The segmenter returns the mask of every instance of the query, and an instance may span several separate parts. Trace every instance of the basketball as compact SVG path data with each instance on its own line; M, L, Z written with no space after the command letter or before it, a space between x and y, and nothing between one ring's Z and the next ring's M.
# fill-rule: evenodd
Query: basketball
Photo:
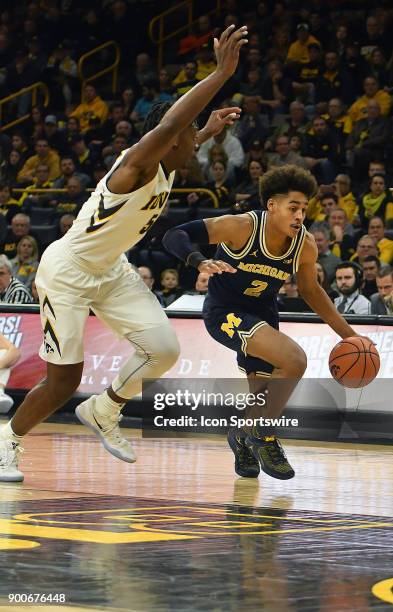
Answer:
M361 388L367 385L374 380L378 373L380 366L380 358L377 350L371 340L364 337L350 337L339 342L332 350L329 357L329 368L333 378L342 385L349 388Z

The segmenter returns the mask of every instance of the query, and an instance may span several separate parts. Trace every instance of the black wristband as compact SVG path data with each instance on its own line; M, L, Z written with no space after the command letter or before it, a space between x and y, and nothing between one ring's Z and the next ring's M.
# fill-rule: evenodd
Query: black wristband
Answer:
M186 265L189 266L195 267L197 269L201 262L206 261L207 258L201 253L197 251L193 251L195 252L190 253L187 258L186 261Z

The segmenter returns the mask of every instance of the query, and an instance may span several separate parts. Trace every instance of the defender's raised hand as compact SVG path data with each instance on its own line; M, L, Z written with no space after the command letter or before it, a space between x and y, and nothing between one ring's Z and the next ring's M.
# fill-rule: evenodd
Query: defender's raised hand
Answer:
M219 39L214 38L214 49L217 61L217 70L223 72L228 77L234 73L238 64L240 50L242 46L248 42L247 37L248 33L246 25L234 31L235 26L231 25L222 33Z
M206 124L202 130L200 130L198 137L198 144L200 144L206 140L220 133L226 125L233 125L236 120L240 118L241 109L238 107L229 107L212 111Z

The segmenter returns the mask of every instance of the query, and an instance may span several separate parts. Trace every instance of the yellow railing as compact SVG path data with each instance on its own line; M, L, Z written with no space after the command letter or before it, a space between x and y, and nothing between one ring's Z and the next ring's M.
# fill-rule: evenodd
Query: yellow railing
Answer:
M197 187L195 188L173 188L171 191L171 195L177 193L204 193L208 195L211 199L213 203L214 208L219 208L219 204L218 199L215 193L209 189ZM13 193L23 193L28 190L29 195L39 194L58 193L62 193L66 192L66 188L49 188L45 189L39 188L30 188L27 187L23 188L12 188ZM94 191L94 188L88 188L84 191L89 192Z
M84 54L79 58L78 65L78 75L80 79L82 91L81 96L83 100L83 90L85 85L110 72L112 72L112 93L116 93L117 89L118 73L118 69L121 53L118 45L114 40L108 41ZM84 76L84 66L87 59L95 55L105 49L113 46L115 53L115 58L112 64L89 76Z
M31 107L37 105L37 99L38 91L41 90L44 95L43 106L47 107L49 103L49 91L47 85L42 82L37 82L16 92L0 100L0 131L4 131L25 121L30 118L30 112L9 122L4 125L2 124L3 108L5 104L22 96L31 92Z
M182 33L186 31L190 32L191 26L197 22L199 19L194 17L194 0L183 0L183 1L170 8L153 18L150 22L148 31L151 41L158 46L157 58L158 66L159 71L163 65L164 43ZM165 17L174 13L184 14L184 7L186 10L186 23L178 28L167 33L165 31ZM221 8L221 0L215 0L216 7L204 14L210 15L214 14L219 15Z
M171 191L171 195L177 193L204 193L208 195L211 199L213 203L214 208L219 208L219 204L218 199L215 193L209 189L201 188L197 187L199 188L173 188Z
M65 193L67 189L63 188L32 188L30 189L28 185L27 187L23 188L12 188L12 192L15 193L23 193L27 190L29 194L36 194L59 193ZM86 191L92 191L94 190L90 188L85 190Z

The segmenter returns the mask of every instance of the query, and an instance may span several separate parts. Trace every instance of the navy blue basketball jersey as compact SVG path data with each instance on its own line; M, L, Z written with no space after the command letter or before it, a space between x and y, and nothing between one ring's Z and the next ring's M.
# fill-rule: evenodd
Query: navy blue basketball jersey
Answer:
M215 274L209 279L208 292L208 301L232 308L238 306L251 313L261 314L267 311L277 312L277 294L284 281L297 271L301 252L303 247L307 231L303 225L300 230L292 240L287 252L280 256L272 255L267 249L265 236L267 216L267 211L258 210L249 212L253 222L253 228L250 238L242 249L238 251L233 251L223 242L218 247L214 259L225 261L238 270L235 274L229 273Z

